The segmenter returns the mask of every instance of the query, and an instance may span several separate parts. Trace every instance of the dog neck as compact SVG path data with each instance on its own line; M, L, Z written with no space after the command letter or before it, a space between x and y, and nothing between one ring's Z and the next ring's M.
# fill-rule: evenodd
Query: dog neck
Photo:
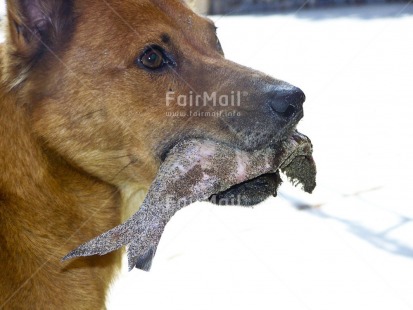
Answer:
M27 115L24 107L17 104L16 96L12 93L5 93L4 87L0 87L0 104L0 128L1 132L0 149L4 150L0 159L0 169L2 172L0 176L1 183L1 190L13 195L22 197L32 194L29 192L44 182L46 177L46 163L42 155L39 147L32 138L32 134L28 125Z

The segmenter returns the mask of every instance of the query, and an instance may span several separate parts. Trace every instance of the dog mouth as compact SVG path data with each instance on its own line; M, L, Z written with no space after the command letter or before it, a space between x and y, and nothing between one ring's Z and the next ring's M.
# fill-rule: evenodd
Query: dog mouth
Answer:
M253 168L262 171L268 172L246 180L241 178L242 182L238 183L223 191L211 195L208 200L212 203L219 205L229 205L252 206L257 205L272 196L276 197L278 189L282 182L281 174L295 186L300 186L305 192L312 193L316 186L316 165L312 155L313 147L309 138L295 130L291 135L273 146L248 152L242 151L244 155L243 161L246 161L260 153L267 151L273 152L271 164L264 161L256 165L268 165L264 168L260 167ZM242 162L236 167L226 167L233 170L239 170L243 163ZM234 147L235 152L239 150ZM206 140L209 144L212 141Z
M316 166L312 155L313 149L311 142L309 138L296 131L292 135L277 145L273 147L275 154L275 158L279 165L278 169L272 173L267 173L235 185L224 191L213 195L209 199L210 202L220 205L230 205L253 206L262 202L271 196L276 197L278 189L282 182L281 174L284 174L291 183L296 186L300 185L305 192L312 193L316 186Z

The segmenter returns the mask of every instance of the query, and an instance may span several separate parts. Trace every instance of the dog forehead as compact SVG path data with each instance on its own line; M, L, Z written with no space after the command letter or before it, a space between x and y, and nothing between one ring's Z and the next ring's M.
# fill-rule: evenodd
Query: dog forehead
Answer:
M95 16L94 20L98 19L103 20L103 17L107 17L118 25L132 28L139 33L144 34L148 32L148 26L157 25L156 29L168 28L173 29L178 29L182 32L189 31L197 31L214 30L214 23L209 19L196 14L183 0L127 0L123 1L109 0L100 1L92 0L85 2L77 0L77 5L81 7L81 11L86 12L85 16ZM107 23L112 26L114 23ZM151 31L155 30L152 27Z
M166 42L178 50L190 52L195 50L205 53L209 51L207 47L215 47L215 28L212 21L193 12L184 1L176 0L106 0L102 1L92 0L85 2L77 0L76 4L80 15L76 37L82 46L89 46L89 50L96 51L109 49L115 53L117 58L122 57L135 57L137 52L142 50L146 46L153 44L161 45ZM79 50L79 43L77 49Z

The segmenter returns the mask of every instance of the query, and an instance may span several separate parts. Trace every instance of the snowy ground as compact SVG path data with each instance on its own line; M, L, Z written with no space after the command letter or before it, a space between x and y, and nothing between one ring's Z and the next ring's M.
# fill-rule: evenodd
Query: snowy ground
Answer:
M222 43L228 58L261 70L299 86L307 93L306 116L299 128L313 139L318 167L318 187L313 196L306 195L286 185L282 187L280 197L271 199L254 209L212 206L205 203L196 204L178 213L167 227L150 273L135 270L129 273L125 270L112 289L108 309L166 309L170 310L255 309L373 310L413 309L413 206L410 193L413 183L413 127L411 123L413 108L413 5L386 5L380 6L302 11L295 14L239 17L215 17Z

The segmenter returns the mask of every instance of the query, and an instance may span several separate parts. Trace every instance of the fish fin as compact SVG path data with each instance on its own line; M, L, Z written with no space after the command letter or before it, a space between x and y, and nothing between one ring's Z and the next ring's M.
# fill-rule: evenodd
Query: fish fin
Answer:
M156 247L151 246L142 254L137 254L139 251L140 253L139 248L137 245L131 244L128 249L128 261L129 271L130 271L134 268L136 268L145 271L149 272L152 266L152 262L155 255L156 249Z
M85 243L72 251L65 256L61 261L65 261L73 258L80 257L96 255L104 255L114 251L131 242L132 237L130 231L127 230L127 225L122 224Z

